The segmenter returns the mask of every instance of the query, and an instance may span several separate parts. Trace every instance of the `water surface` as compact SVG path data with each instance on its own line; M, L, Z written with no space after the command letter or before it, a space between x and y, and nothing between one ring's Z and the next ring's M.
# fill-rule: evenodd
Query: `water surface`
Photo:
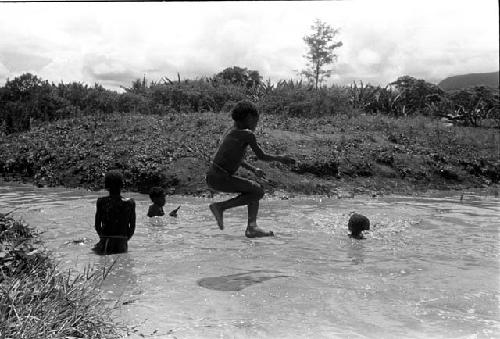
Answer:
M42 231L47 246L61 262L61 267L82 270L87 264L103 267L117 260L102 288L105 299L120 306L115 315L131 327L130 338L369 338L500 338L499 283L499 231L500 199L466 192L462 201L457 193L431 197L391 197L339 199L304 197L289 199L267 198L262 201L259 222L261 227L274 230L276 238L245 239L246 208L237 208L225 214L226 230L219 231L207 207L210 202L221 198L168 197L165 212L181 205L178 218L167 217L148 219L146 215L149 199L146 195L124 193L137 201L137 229L126 254L98 257L89 250L97 240L93 225L96 199L107 192L59 189L40 189L29 186L3 185L0 189L0 213L18 208L14 213ZM347 238L347 220L352 210L370 217L372 228L364 241Z

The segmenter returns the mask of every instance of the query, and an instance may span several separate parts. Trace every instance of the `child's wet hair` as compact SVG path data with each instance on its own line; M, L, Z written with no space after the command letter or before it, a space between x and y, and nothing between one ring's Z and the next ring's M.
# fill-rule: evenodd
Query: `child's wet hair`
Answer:
M245 100L238 102L233 108L231 114L232 119L236 121L241 121L243 120L249 115L259 116L258 110L256 106L256 105L249 101Z
M118 171L110 171L105 174L104 181L104 185L107 190L117 192L115 191L120 191L123 186L123 175Z
M166 195L164 189L160 187L152 187L149 192L149 196L151 199L164 197Z
M366 230L370 230L370 223L369 219L365 216L357 213L353 213L350 218L348 222L348 230L352 232L350 233L353 235L359 235L362 231Z

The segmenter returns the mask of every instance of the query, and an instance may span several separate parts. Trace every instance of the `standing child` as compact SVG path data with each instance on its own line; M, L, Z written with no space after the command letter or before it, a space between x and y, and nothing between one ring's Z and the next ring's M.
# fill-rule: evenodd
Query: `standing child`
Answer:
M111 171L106 174L104 179L105 187L109 192L109 196L98 198L96 206L95 225L95 229L100 239L93 249L97 254L113 254L126 252L128 248L128 241L133 235L135 231L136 214L135 213L135 203L133 199L128 199L121 196L120 193L123 186L123 178L120 172L115 171Z
M159 216L163 216L164 214L163 206L165 205L166 201L165 195L165 191L160 187L152 187L149 193L149 196L153 204L151 204L148 210L147 216L150 217Z
M245 155L247 146L251 147L258 159L266 161L278 161L288 165L296 162L291 157L266 154L260 147L253 132L257 125L259 118L258 110L253 103L246 101L240 101L234 107L231 115L234 121L234 126L226 132L207 173L206 180L209 187L217 191L229 193L239 193L238 197L208 205L222 231L223 227L223 214L225 210L242 205L248 205L248 224L245 234L249 238L269 236L274 236L273 232L260 229L257 225L257 217L259 206L259 201L264 195L263 188L256 182L236 176L234 172L241 166L253 172L261 178L265 173L260 169L252 166L243 160Z

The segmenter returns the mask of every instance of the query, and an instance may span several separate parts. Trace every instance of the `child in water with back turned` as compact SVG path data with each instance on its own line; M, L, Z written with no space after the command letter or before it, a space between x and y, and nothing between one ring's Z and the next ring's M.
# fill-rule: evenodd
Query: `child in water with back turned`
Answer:
M231 208L244 205L248 205L248 223L245 235L250 238L269 236L274 236L273 232L260 229L257 225L257 217L259 206L259 200L264 196L264 190L258 183L234 175L240 166L253 172L261 178L264 174L262 170L252 166L243 160L248 146L252 149L258 159L266 161L278 161L288 165L296 162L291 157L265 154L258 144L254 132L259 119L259 114L255 105L247 101L240 101L234 107L231 114L234 121L234 126L226 132L207 173L206 180L209 187L217 191L229 193L240 193L237 197L224 201L210 204L209 207L215 218L220 229L224 229L223 218L224 211Z
M135 203L133 199L129 199L122 197L120 193L123 186L123 178L120 172L115 171L111 171L106 174L104 179L105 187L109 192L109 196L98 198L96 206L95 223L95 229L100 239L93 249L97 254L113 254L126 252L128 248L128 241L133 235L135 231L136 214L135 213Z
M366 230L370 230L370 223L369 219L365 216L357 213L353 213L350 217L350 218L348 222L348 229L351 233L348 237L360 240L365 239L362 233L362 231Z
M148 210L147 216L149 217L162 216L164 215L163 206L164 206L166 202L165 195L165 191L160 187L152 187L149 193L149 196L153 204L151 204Z

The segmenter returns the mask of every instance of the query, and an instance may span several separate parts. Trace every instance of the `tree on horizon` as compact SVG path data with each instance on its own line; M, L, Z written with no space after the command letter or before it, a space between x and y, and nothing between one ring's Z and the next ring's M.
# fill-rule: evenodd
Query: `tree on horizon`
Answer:
M316 19L311 27L312 33L302 38L308 47L308 51L304 56L308 62L307 63L307 68L301 72L310 82L314 83L316 89L318 89L318 84L322 83L324 79L330 77L332 70L330 69L325 69L326 66L337 60L337 55L333 52L344 44L340 41L334 41L335 36L338 34L339 30L318 19Z

